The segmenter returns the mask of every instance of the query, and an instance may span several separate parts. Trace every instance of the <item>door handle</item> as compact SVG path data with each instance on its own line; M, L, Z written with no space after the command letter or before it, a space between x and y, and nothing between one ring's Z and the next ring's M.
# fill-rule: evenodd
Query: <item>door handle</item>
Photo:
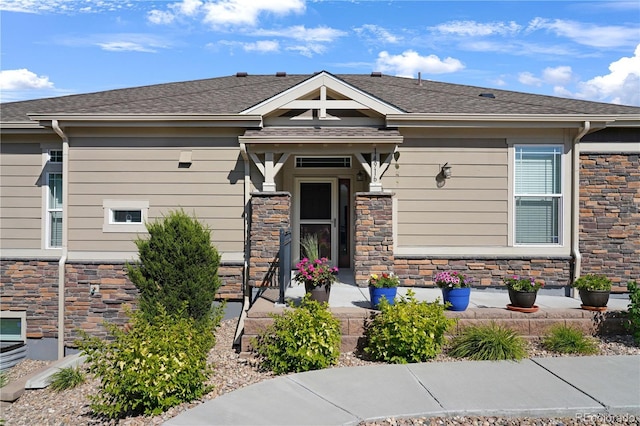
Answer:
M336 218L333 218L332 220L333 222L333 226L336 227Z

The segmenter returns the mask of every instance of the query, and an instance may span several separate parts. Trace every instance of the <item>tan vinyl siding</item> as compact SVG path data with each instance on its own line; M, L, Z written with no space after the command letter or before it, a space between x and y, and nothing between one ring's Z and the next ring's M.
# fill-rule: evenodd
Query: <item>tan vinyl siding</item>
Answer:
M441 246L506 246L508 241L508 153L505 139L442 139L438 140L416 139L406 139L400 148L401 153L397 170L393 163L383 178L384 187L394 192L397 200L397 245L406 247ZM452 167L452 177L446 180L443 187L438 188L436 178L441 168L446 162Z
M149 220L153 221L172 210L182 209L189 214L193 214L211 228L213 244L222 252L242 252L244 239L244 207L243 164L239 155L239 148L228 138L223 139L207 138L205 144L202 139L177 138L172 141L172 145L148 138L140 140L132 139L126 144L119 140L118 147L96 146L95 139L87 144L77 138L71 145L70 151L69 196L69 248L73 251L94 251L129 252L137 250L133 242L139 233L103 232L104 216L103 201L108 200L149 201ZM178 162L181 151L191 151L191 168L178 168Z
M40 249L42 245L42 186L45 182L45 176L41 176L43 171L42 160L42 149L39 143L13 143L7 141L8 137L4 137L0 147L0 197L2 201L0 212L0 246L4 249Z

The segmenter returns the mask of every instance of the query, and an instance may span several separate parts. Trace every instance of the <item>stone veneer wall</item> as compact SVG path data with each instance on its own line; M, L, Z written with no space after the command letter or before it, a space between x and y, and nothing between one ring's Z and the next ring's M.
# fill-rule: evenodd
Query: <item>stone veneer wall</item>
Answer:
M393 224L392 193L373 192L355 193L355 229L354 233L355 241L354 271L356 284L362 287L367 286L369 277L372 273L389 272L394 272L393 231Z
M250 243L250 253L248 286L258 287L270 285L269 274L273 269L279 250L280 229L290 229L291 196L289 192L258 192L252 194L251 202Z
M628 280L640 280L640 154L582 154L580 160L580 250L583 257L581 270L582 274L593 273L607 275L614 283L625 287Z
M72 346L79 336L76 330L81 329L95 336L102 338L108 336L102 322L121 324L128 322L124 307L135 308L138 291L126 276L125 264L119 263L74 263L66 264L65 299L65 346ZM27 338L35 339L46 338L57 338L58 310L58 261L22 260L2 260L1 274L0 309L26 311L27 315ZM242 299L242 265L220 265L219 274L223 284L217 296L220 299ZM99 290L92 295L91 288L96 285Z
M568 285L571 275L571 257L551 258L515 258L509 259L487 258L429 258L414 256L395 256L395 272L400 278L401 285L411 287L435 286L433 279L437 272L443 270L455 270L463 273L473 278L472 286L502 286L503 276L516 275L530 276L550 287L559 287Z

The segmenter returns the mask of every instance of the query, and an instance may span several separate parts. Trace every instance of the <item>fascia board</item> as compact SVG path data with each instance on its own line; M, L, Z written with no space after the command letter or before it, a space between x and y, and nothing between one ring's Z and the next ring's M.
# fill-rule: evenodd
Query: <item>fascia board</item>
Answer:
M536 127L557 128L579 128L588 120L594 125L600 125L604 127L613 122L619 117L610 115L584 115L580 114L570 115L530 114L500 115L494 114L393 114L387 115L387 126L410 127L480 127L484 128L491 127L518 128Z
M61 126L103 127L110 125L117 125L131 127L262 127L262 117L258 115L214 114L155 114L151 115L143 114L112 115L80 114L30 114L29 118L40 123L49 123L57 119Z

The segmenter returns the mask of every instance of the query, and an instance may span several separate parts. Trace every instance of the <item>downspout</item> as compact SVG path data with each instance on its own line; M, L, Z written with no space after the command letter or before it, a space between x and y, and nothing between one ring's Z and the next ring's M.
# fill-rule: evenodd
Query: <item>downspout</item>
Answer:
M579 221L580 215L579 196L580 184L579 180L580 176L580 141L589 131L591 127L590 121L585 121L583 126L573 140L573 145L572 150L573 154L572 159L572 215L571 227L572 235L572 246L571 253L574 260L573 279L574 280L580 277L582 254L581 256L579 245ZM576 293L572 286L571 291L571 297L576 297Z
M240 344L240 340L244 327L244 322L251 303L250 292L250 288L248 284L248 260L250 248L248 244L249 238L249 217L250 211L249 204L251 199L250 190L251 192L250 169L250 161L246 146L243 142L240 142L240 151L244 164L244 204L245 208L244 233L244 246L243 283L243 304L234 339L234 344Z
M65 272L68 253L68 162L69 142L67 136L59 125L58 120L53 119L52 122L52 128L61 138L63 143L62 182L62 254L58 262L58 346L58 359L64 358L65 354L65 346L64 342L65 330Z

